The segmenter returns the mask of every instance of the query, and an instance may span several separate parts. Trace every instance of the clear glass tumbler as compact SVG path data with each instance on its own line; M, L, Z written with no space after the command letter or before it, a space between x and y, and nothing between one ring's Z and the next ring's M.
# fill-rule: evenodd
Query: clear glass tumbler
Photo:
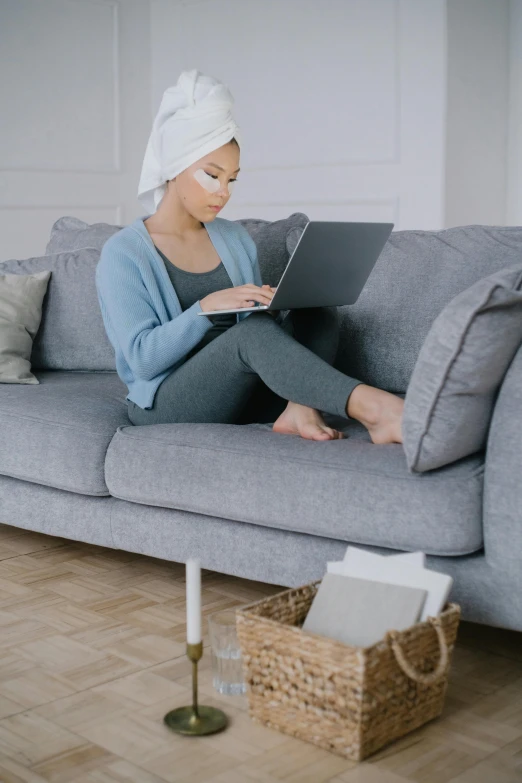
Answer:
M243 678L241 650L236 631L236 616L234 610L222 610L208 616L211 649L213 684L216 690L221 694L238 695L246 692L246 684Z

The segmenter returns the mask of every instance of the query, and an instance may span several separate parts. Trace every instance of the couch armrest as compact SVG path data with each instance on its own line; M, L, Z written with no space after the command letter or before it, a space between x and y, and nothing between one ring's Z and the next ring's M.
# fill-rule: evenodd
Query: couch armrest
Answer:
M495 569L502 569L511 582L514 590L518 587L518 595L505 596L505 600L519 601L522 615L522 404L522 346L520 346L508 369L498 394L490 425L486 453L483 510L484 542L487 562Z

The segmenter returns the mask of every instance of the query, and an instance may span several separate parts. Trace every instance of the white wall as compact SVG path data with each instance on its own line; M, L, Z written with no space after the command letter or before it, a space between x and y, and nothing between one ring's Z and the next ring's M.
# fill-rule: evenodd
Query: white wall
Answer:
M507 189L507 209L506 222L510 225L522 225L522 0L510 0L509 17L509 88L508 103L509 107L508 122Z
M140 213L136 193L144 145L150 129L150 0L0 0L0 104L2 112L0 126L0 260L43 254L52 224L60 216L73 215L90 222L125 223Z
M241 181L222 216L232 219L247 216L275 219L298 210L317 220L393 220L397 229L433 229L473 223L501 224L522 222L522 0L305 0L264 0L262 15L256 0L152 0L151 50L152 110L154 116L165 88L174 83L182 69L196 67L225 81L236 98L235 113L244 135Z
M222 216L276 219L300 210L313 219L394 221L396 229L435 229L459 223L522 223L522 0L236 0L44 0L0 0L0 101L3 109L0 127L0 259L42 254L54 219L68 213L91 222L127 223L143 213L136 194L145 147L163 90L176 82L181 70L195 67L227 82L236 100L234 114L243 131L241 180Z
M449 0L448 5L448 98L447 121L446 196L445 226L452 226L476 223L502 225L507 221L507 148L509 113L509 0Z
M244 216L277 219L298 210L317 220L395 221L396 228L438 228L444 224L444 189L446 70L446 0L263 0L262 4L254 0L152 0L151 47L152 108L156 112L164 89L175 82L183 69L197 68L226 82L235 98L234 114L243 134L240 181L222 216L233 220Z

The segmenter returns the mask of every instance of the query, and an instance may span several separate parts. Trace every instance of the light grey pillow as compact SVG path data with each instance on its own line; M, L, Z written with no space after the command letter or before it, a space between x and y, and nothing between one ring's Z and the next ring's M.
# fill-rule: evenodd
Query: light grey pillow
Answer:
M0 383L39 384L38 380L31 371L31 354L33 342L41 321L43 300L46 293L51 271L42 271L37 273L28 275L0 274Z
M404 450L410 471L424 472L453 462L484 448L497 392L508 367L522 341L522 264L516 268L504 269L480 280L455 297L442 311L433 323L419 354L406 394L402 429Z

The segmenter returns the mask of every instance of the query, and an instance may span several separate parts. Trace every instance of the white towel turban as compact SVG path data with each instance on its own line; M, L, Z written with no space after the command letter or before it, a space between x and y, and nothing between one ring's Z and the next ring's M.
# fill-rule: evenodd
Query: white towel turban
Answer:
M154 121L144 158L138 190L138 199L149 215L155 212L166 190L166 181L172 179L196 161L235 138L241 146L239 128L231 114L234 98L226 86L212 77L203 74L195 68L181 73L176 85L165 90L158 113Z

